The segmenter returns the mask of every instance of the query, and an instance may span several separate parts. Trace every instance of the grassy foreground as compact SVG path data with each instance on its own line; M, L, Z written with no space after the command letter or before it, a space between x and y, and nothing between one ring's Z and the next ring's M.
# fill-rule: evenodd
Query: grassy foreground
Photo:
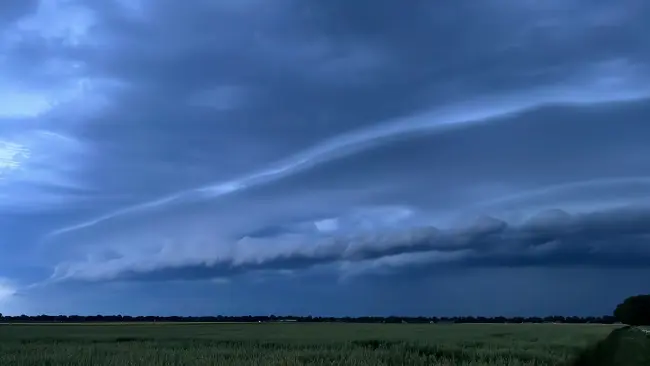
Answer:
M624 327L612 331L608 337L582 352L571 366L645 366L650 365L650 336L642 329L638 329L631 327Z
M0 365L113 365L117 366L140 365L154 366L159 365L356 365L360 366L401 365L513 365L559 366L563 364L585 347L605 338L615 327L602 325L522 324L457 324L447 325L425 324L335 324L322 323L300 324L157 324L68 324L34 325L0 324Z

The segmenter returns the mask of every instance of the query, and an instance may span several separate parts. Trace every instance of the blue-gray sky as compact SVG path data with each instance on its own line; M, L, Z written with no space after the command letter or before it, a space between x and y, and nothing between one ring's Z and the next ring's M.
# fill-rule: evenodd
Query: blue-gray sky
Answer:
M650 66L650 3L644 0L584 1L277 0L197 1L153 0L5 0L0 3L0 312L7 314L34 313L392 315L493 315L606 314L625 296L650 291Z

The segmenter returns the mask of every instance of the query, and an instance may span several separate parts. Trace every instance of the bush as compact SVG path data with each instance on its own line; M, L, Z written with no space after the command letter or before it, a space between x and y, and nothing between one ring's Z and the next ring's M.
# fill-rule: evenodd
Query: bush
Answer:
M617 306L614 312L614 316L622 323L634 326L650 326L650 295L638 295L627 298L622 303Z
M572 366L645 366L650 365L650 338L638 329L630 327L625 327L613 331L607 338L580 353L569 365Z

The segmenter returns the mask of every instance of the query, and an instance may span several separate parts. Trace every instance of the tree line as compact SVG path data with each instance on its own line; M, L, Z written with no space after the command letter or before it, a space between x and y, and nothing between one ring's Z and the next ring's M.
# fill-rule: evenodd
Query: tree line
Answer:
M346 317L294 316L250 316L145 316L111 315L43 315L29 316L25 315L15 316L4 316L0 315L0 322L11 323L76 323L91 322L96 323L107 322L189 322L278 322L297 322L306 323L329 322L354 323L565 323L574 324L585 323L612 324L618 322L614 316L586 317L571 316L521 317L505 317L501 316L495 317L470 316L454 317L417 317L395 316L382 317L378 316Z
M301 322L306 323L329 322L354 323L562 323L575 324L586 323L607 324L622 323L635 326L642 325L650 326L650 295L638 295L629 297L617 306L612 316L588 317L569 316L525 317L476 317L472 316L458 317L407 317L399 316L377 317L366 316L362 317L335 317L301 316L222 316L138 316L116 315L93 315L87 316L71 315L3 316L0 312L0 323L76 323L91 322L95 323L108 322L188 322L242 322Z

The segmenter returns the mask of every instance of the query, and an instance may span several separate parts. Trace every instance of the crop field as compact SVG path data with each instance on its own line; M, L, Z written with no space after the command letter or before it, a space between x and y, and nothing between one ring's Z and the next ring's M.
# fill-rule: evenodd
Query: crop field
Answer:
M520 365L553 366L564 365L581 349L606 337L615 326L599 325L527 324L358 324L308 323L216 324L132 323L125 324L0 324L0 365L68 365L144 366L169 365L352 365L363 366L400 365L470 365L474 366L501 365Z

